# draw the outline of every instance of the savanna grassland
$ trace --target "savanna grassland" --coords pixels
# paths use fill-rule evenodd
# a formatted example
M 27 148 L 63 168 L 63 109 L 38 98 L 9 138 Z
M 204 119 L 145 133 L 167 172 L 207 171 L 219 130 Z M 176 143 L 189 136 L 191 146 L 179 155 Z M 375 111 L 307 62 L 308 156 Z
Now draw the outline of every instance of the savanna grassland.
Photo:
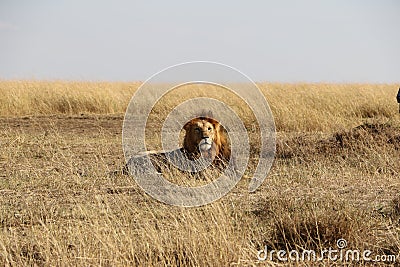
M 336 241 L 344 238 L 347 242 L 347 249 L 372 250 L 371 257 L 389 258 L 396 254 L 398 262 L 377 262 L 373 264 L 399 264 L 400 258 L 400 116 L 395 98 L 399 84 L 290 84 L 260 83 L 259 87 L 268 101 L 275 119 L 277 134 L 277 150 L 274 163 L 262 186 L 254 193 L 247 193 L 247 186 L 257 158 L 257 143 L 259 139 L 256 123 L 250 111 L 236 98 L 214 88 L 199 88 L 172 93 L 153 110 L 154 123 L 147 126 L 156 133 L 166 113 L 178 102 L 196 96 L 212 96 L 227 103 L 239 113 L 249 133 L 253 157 L 246 175 L 234 190 L 225 197 L 209 205 L 196 208 L 184 208 L 165 205 L 151 198 L 135 183 L 134 179 L 121 171 L 125 161 L 123 154 L 121 133 L 124 114 L 130 99 L 141 83 L 0 81 L 0 265 L 9 266 L 235 266 L 292 264 L 297 265 L 342 265 L 346 263 L 362 265 L 366 262 L 323 261 L 283 262 L 274 257 L 273 261 L 258 261 L 257 252 L 266 246 L 270 250 L 292 250 L 337 248 Z M 156 149 L 158 141 L 154 139 L 150 141 Z

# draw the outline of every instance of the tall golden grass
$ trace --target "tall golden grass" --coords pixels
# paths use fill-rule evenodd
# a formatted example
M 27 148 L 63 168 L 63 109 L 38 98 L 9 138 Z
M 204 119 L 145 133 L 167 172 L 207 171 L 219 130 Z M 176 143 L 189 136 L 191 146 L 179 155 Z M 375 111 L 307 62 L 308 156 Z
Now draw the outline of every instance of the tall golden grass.
M 274 115 L 278 131 L 324 131 L 341 129 L 357 125 L 370 118 L 379 119 L 379 118 L 396 119 L 399 112 L 395 98 L 399 84 L 295 84 L 258 83 L 259 87 L 269 103 Z M 30 81 L 0 81 L 0 116 L 17 116 L 63 114 L 73 115 L 86 114 L 123 114 L 133 94 L 141 83 L 73 82 L 56 81 L 52 82 Z M 172 107 L 183 99 L 187 99 L 197 95 L 210 96 L 224 101 L 235 106 L 239 100 L 232 94 L 227 97 L 227 92 L 210 86 L 203 86 L 194 90 L 189 86 L 183 90 L 172 93 L 169 100 L 162 102 L 163 107 L 168 104 Z M 245 114 L 250 113 L 246 109 Z
M 68 82 L 56 81 L 52 82 L 28 81 L 0 81 L 0 89 L 1 93 L 0 100 L 0 116 L 46 115 L 53 114 L 63 114 L 74 115 L 84 113 L 99 114 L 122 113 L 134 92 L 141 83 L 118 83 L 96 82 Z
M 258 262 L 257 251 L 264 248 L 291 250 L 336 248 L 336 241 L 341 238 L 347 240 L 349 249 L 370 250 L 376 255 L 396 255 L 399 261 L 400 239 L 400 121 L 395 96 L 399 85 L 325 84 L 287 84 L 263 83 L 259 85 L 273 112 L 278 132 L 276 159 L 270 173 L 261 187 L 253 194 L 247 193 L 248 179 L 243 179 L 230 194 L 210 205 L 197 208 L 172 207 L 156 201 L 144 193 L 131 177 L 115 171 L 123 166 L 124 160 L 121 145 L 121 132 L 123 115 L 132 95 L 141 83 L 42 82 L 36 81 L 0 81 L 0 265 L 9 266 L 242 266 L 262 264 L 280 265 L 285 263 L 278 260 Z M 155 106 L 155 123 L 178 101 L 195 96 L 212 96 L 224 100 L 237 109 L 251 133 L 253 118 L 241 101 L 214 88 L 204 88 L 200 90 L 171 93 L 164 102 Z M 288 265 L 364 265 L 365 261 L 351 262 L 330 261 L 326 258 L 320 262 L 289 262 Z M 254 146 L 258 138 L 249 138 Z M 377 261 L 374 265 L 387 264 Z M 156 123 L 148 127 L 160 127 Z

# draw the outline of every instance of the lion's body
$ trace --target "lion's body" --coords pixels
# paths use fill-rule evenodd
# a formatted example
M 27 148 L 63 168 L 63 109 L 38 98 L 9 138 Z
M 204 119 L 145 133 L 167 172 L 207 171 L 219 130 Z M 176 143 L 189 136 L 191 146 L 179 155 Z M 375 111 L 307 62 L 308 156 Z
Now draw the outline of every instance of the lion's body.
M 231 156 L 231 152 L 226 133 L 222 126 L 216 120 L 206 117 L 199 117 L 189 121 L 189 122 L 184 125 L 185 135 L 183 142 L 183 147 L 179 149 L 171 151 L 151 151 L 143 153 L 133 157 L 128 161 L 127 166 L 131 173 L 140 170 L 143 163 L 144 157 L 149 157 L 153 165 L 159 173 L 160 172 L 171 167 L 170 161 L 171 159 L 175 162 L 179 162 L 185 158 L 193 161 L 202 157 L 212 161 L 212 167 L 225 167 L 229 161 Z M 193 168 L 191 171 L 196 172 Z

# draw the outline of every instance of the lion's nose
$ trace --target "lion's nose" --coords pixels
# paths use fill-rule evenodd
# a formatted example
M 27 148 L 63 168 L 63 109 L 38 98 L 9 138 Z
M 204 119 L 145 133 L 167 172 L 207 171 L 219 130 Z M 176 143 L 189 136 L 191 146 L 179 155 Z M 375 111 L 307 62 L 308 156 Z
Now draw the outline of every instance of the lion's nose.
M 208 139 L 210 137 L 206 136 L 203 136 L 202 139 Z

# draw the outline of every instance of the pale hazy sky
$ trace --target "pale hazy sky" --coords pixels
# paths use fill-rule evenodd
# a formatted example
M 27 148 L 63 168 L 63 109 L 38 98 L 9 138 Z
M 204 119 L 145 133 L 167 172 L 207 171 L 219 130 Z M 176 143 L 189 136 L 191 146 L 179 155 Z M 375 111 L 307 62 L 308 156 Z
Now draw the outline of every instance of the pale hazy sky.
M 214 61 L 230 65 L 240 70 L 256 81 L 305 82 L 378 82 L 383 83 L 400 82 L 400 1 L 396 0 L 304 1 L 212 1 L 208 0 L 196 1 L 141 1 L 15 0 L 0 0 L 0 79 L 48 79 L 129 81 L 144 80 L 156 72 L 171 65 L 187 61 L 200 60 Z

